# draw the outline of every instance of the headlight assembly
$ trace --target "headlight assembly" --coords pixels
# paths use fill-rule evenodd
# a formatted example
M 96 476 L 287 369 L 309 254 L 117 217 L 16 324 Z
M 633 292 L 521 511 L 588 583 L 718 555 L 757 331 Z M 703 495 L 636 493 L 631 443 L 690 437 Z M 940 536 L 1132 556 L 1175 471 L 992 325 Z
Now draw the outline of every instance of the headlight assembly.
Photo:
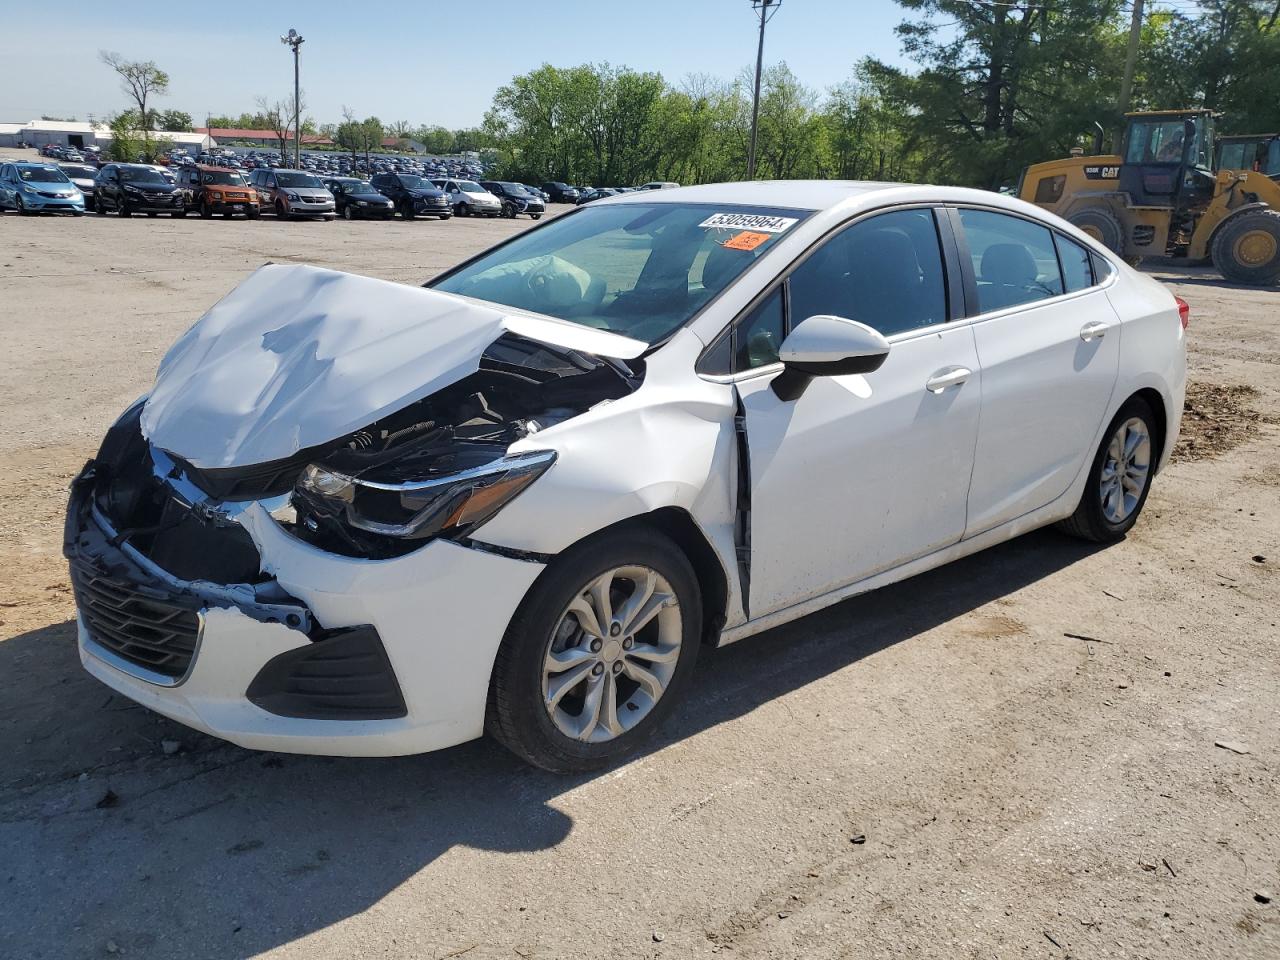
M 313 463 L 304 469 L 295 488 L 295 500 L 300 501 L 299 519 L 313 530 L 325 523 L 394 539 L 419 541 L 441 536 L 453 539 L 463 538 L 487 521 L 550 467 L 557 453 L 547 450 L 502 457 L 484 465 L 450 475 L 426 480 L 389 483 L 351 477 Z

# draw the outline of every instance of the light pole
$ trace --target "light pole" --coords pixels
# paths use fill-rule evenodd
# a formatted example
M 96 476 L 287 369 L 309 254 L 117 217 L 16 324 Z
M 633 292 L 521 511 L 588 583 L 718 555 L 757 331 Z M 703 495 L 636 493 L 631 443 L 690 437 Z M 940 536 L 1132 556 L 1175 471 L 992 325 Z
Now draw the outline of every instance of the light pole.
M 759 39 L 755 74 L 747 178 L 754 179 L 756 164 L 757 132 L 765 27 L 783 0 L 752 0 L 752 8 L 759 18 Z
M 305 40 L 295 29 L 290 28 L 287 34 L 280 37 L 282 43 L 292 48 L 295 69 L 294 112 L 295 160 L 295 168 L 300 168 L 300 112 L 299 59 L 300 47 Z

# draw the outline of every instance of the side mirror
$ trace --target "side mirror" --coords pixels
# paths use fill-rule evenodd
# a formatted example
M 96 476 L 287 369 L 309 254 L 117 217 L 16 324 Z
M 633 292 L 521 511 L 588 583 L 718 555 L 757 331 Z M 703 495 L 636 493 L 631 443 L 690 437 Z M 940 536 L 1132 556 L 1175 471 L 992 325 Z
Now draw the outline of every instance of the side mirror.
M 785 368 L 772 382 L 771 387 L 779 399 L 786 401 L 798 399 L 814 377 L 865 374 L 877 370 L 888 356 L 890 345 L 883 335 L 865 324 L 837 316 L 817 315 L 806 318 L 794 327 L 779 349 L 779 357 Z

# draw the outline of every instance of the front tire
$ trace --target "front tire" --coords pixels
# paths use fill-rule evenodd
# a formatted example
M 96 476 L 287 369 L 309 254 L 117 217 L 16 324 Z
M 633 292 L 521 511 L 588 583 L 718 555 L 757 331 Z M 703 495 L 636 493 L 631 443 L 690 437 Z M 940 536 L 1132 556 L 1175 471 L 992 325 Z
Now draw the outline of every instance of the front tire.
M 556 558 L 535 583 L 513 617 L 497 656 L 490 686 L 486 727 L 495 738 L 527 762 L 552 772 L 571 773 L 602 768 L 634 751 L 653 735 L 682 698 L 692 677 L 701 637 L 702 611 L 697 579 L 687 557 L 672 541 L 657 532 L 633 527 L 592 537 Z
M 1072 516 L 1058 523 L 1059 529 L 1075 537 L 1101 543 L 1120 541 L 1135 524 L 1147 498 L 1160 451 L 1158 445 L 1161 441 L 1154 414 L 1146 401 L 1134 397 L 1123 406 L 1109 425 L 1093 461 L 1080 502 Z
M 1215 265 L 1226 279 L 1243 284 L 1267 286 L 1280 282 L 1280 211 L 1259 209 L 1240 214 L 1232 218 L 1220 228 L 1212 243 L 1212 257 Z
M 1079 211 L 1071 215 L 1068 219 L 1071 224 L 1102 244 L 1114 253 L 1123 254 L 1124 242 L 1124 234 L 1120 221 L 1109 211 L 1103 208 L 1097 207 Z
M 353 221 L 354 217 L 353 207 L 349 204 L 343 208 L 342 216 L 346 221 Z

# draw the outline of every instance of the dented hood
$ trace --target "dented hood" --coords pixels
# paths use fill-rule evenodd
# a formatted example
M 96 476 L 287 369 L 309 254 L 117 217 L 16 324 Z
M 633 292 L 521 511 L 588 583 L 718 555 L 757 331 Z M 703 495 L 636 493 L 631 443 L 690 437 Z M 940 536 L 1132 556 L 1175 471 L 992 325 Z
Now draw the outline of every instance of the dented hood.
M 301 265 L 263 266 L 219 302 L 174 344 L 162 361 L 141 417 L 142 432 L 153 444 L 201 468 L 235 467 L 276 460 L 351 433 L 476 371 L 484 350 L 506 331 L 560 347 L 620 359 L 636 358 L 648 347 L 645 343 L 599 330 L 431 290 Z

